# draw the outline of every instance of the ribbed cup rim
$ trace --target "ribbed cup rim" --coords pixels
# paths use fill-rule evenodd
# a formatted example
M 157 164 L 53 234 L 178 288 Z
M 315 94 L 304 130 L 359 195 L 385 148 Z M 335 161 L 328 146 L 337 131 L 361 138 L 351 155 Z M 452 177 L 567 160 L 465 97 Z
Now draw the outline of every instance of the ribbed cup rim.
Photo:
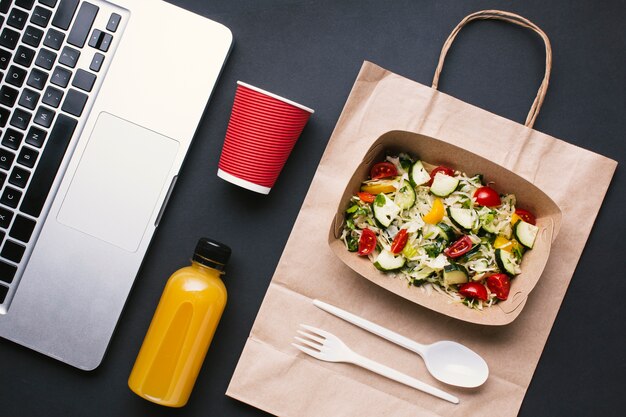
M 255 91 L 262 94 L 269 96 L 278 100 L 284 102 L 293 106 L 299 108 L 312 114 L 314 113 L 314 110 L 293 101 L 269 92 L 241 81 L 237 81 L 237 84 L 244 87 Z

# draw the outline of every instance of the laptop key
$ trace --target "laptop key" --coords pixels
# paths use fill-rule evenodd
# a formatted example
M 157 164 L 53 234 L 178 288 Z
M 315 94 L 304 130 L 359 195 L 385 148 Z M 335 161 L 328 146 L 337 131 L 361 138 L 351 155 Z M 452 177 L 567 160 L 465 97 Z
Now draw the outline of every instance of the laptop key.
M 104 55 L 100 53 L 99 53 L 94 54 L 94 55 L 90 65 L 89 69 L 96 72 L 99 72 L 102 66 L 105 57 Z
M 11 54 L 10 52 L 3 49 L 0 49 L 0 69 L 6 69 L 8 66 L 11 59 Z
M 12 2 L 9 0 L 5 1 L 0 1 L 0 13 L 6 14 L 8 11 L 10 7 Z
M 32 8 L 35 0 L 16 0 L 16 5 L 29 10 Z
M 11 87 L 5 85 L 0 88 L 0 104 L 6 105 L 8 107 L 12 107 L 15 103 L 19 94 L 19 91 Z
M 14 7 L 9 14 L 6 21 L 7 25 L 8 25 L 21 30 L 25 25 L 28 19 L 28 13 Z
M 3 248 L 1 253 L 0 251 L 0 256 L 8 260 L 16 263 L 20 262 L 22 258 L 26 248 L 22 245 L 17 243 L 10 240 L 7 240 Z
M 2 285 L 0 285 L 0 303 L 1 305 L 4 301 L 8 292 L 8 288 Z M 2 272 L 2 268 L 0 266 L 0 272 Z M 6 265 L 8 265 L 7 263 Z
M 0 171 L 0 189 L 3 186 L 6 180 L 7 175 L 4 171 Z
M 60 49 L 65 38 L 65 34 L 53 28 L 50 28 L 47 33 L 43 45 L 56 50 Z
M 18 67 L 12 64 L 7 73 L 6 82 L 13 85 L 17 87 L 21 87 L 26 77 L 27 73 L 25 69 Z
M 38 148 L 41 148 L 43 144 L 47 134 L 47 132 L 35 126 L 31 126 L 27 134 L 25 142 L 29 144 Z
M 92 90 L 94 84 L 97 76 L 93 74 L 82 69 L 78 69 L 76 73 L 72 82 L 72 86 L 76 87 L 80 89 L 88 92 Z
M 97 29 L 94 29 L 91 36 L 89 41 L 88 44 L 90 47 L 97 48 L 100 42 L 103 35 L 103 32 Z
M 14 150 L 17 150 L 19 147 L 23 138 L 23 134 L 20 132 L 9 127 L 4 134 L 2 141 L 2 145 Z
M 16 186 L 23 189 L 26 185 L 30 176 L 30 172 L 16 165 L 11 172 L 9 179 L 9 183 Z
M 60 0 L 57 10 L 54 17 L 52 21 L 52 25 L 64 30 L 68 29 L 73 17 L 79 2 L 79 0 Z
M 13 60 L 14 62 L 26 67 L 30 66 L 34 58 L 35 54 L 35 50 L 24 46 L 20 45 L 17 50 Z
M 43 38 L 44 34 L 43 30 L 37 28 L 29 25 L 25 30 L 22 38 L 22 42 L 23 42 L 34 47 L 38 47 L 41 42 Z
M 119 25 L 121 18 L 120 14 L 112 13 L 106 26 L 106 30 L 110 31 L 111 32 L 115 32 L 117 29 Z
M 18 163 L 27 167 L 31 168 L 35 165 L 39 152 L 36 150 L 25 146 L 23 146 L 17 159 Z
M 88 36 L 99 9 L 97 6 L 87 2 L 83 2 L 81 5 L 77 15 L 67 39 L 68 43 L 81 48 L 83 47 Z
M 80 55 L 80 51 L 77 50 L 68 46 L 65 46 L 62 51 L 59 59 L 59 63 L 63 64 L 70 67 L 70 68 L 74 68 L 78 59 Z
M 79 117 L 82 113 L 88 97 L 87 95 L 74 89 L 70 89 L 67 94 L 62 107 L 62 110 L 75 116 Z
M 36 224 L 36 222 L 28 218 L 18 214 L 10 231 L 9 236 L 25 243 L 29 241 Z
M 18 103 L 19 105 L 31 110 L 34 110 L 40 97 L 40 94 L 34 91 L 27 88 L 24 88 L 21 95 Z
M 56 6 L 57 0 L 39 0 L 39 3 L 43 4 L 52 8 Z
M 0 197 L 0 203 L 1 203 L 11 208 L 16 208 L 22 195 L 22 192 L 12 187 L 7 186 L 4 191 Z
M 76 120 L 63 114 L 59 114 L 53 126 L 38 165 L 33 174 L 30 185 L 27 190 L 20 208 L 22 212 L 33 217 L 39 217 L 44 205 L 57 172 L 62 161 L 77 124 Z
M 107 52 L 112 42 L 113 38 L 111 34 L 105 33 L 104 33 L 97 48 L 101 51 L 103 52 Z
M 0 207 L 0 227 L 7 229 L 9 226 L 13 217 L 13 212 L 3 207 Z
M 47 70 L 51 69 L 57 56 L 57 54 L 49 50 L 42 48 L 39 52 L 34 64 Z
M 65 87 L 67 86 L 72 75 L 71 71 L 57 65 L 54 70 L 53 75 L 52 73 L 51 83 L 61 87 Z
M 13 110 L 13 114 L 10 121 L 10 125 L 22 130 L 26 129 L 32 117 L 31 113 L 21 109 L 22 108 L 17 108 Z
M 27 81 L 27 85 L 37 89 L 42 90 L 48 78 L 48 74 L 36 68 L 33 68 L 30 73 Z
M 61 100 L 63 96 L 63 91 L 51 86 L 48 86 L 44 94 L 42 101 L 43 103 L 55 108 L 59 107 Z
M 0 127 L 5 127 L 10 116 L 10 111 L 2 107 L 0 107 Z
M 5 27 L 0 34 L 0 45 L 9 49 L 15 49 L 20 37 L 20 33 L 13 30 L 7 27 Z
M 37 110 L 35 117 L 32 121 L 37 124 L 44 127 L 49 127 L 52 123 L 56 112 L 52 110 L 42 106 L 40 106 Z
M 10 169 L 15 158 L 15 154 L 7 150 L 0 148 L 0 168 L 1 168 L 5 170 L 9 170 Z
M 40 6 L 36 6 L 33 12 L 31 17 L 30 22 L 44 28 L 48 25 L 52 14 L 51 10 Z

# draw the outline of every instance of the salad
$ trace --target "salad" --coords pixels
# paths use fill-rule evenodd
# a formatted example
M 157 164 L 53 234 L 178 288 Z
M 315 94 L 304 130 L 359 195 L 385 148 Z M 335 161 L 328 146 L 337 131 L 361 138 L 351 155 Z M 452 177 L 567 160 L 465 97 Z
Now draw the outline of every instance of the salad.
M 341 237 L 348 250 L 369 258 L 376 268 L 382 271 L 395 273 L 407 280 L 408 284 L 445 293 L 455 301 L 461 302 L 471 308 L 484 309 L 508 298 L 511 280 L 522 271 L 520 266 L 525 251 L 533 248 L 538 231 L 535 216 L 529 211 L 517 207 L 514 194 L 498 194 L 479 174 L 471 176 L 447 166 L 433 166 L 401 152 L 374 165 L 370 172 L 370 178 L 362 183 L 359 192 L 351 198 L 345 217 L 345 224 Z

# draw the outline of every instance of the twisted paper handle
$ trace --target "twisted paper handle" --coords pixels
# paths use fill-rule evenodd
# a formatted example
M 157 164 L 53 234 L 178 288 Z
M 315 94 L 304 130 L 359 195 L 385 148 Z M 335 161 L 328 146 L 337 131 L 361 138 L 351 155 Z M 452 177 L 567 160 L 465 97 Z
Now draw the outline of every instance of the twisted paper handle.
M 442 49 L 439 60 L 434 76 L 432 84 L 432 88 L 437 89 L 445 58 L 454 40 L 462 28 L 471 21 L 492 19 L 499 20 L 515 24 L 532 30 L 536 33 L 543 39 L 545 46 L 545 54 L 546 58 L 545 65 L 545 74 L 536 97 L 528 114 L 525 125 L 531 129 L 535 122 L 546 95 L 549 83 L 552 61 L 552 53 L 550 41 L 546 34 L 537 26 L 526 18 L 510 12 L 495 10 L 482 10 L 469 15 L 462 20 L 453 30 L 445 42 Z

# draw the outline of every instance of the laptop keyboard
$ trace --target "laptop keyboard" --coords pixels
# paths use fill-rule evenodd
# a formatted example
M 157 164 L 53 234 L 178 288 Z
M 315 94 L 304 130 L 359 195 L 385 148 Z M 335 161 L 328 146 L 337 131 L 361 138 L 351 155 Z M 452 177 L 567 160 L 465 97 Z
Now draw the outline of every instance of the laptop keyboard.
M 57 174 L 77 128 L 87 114 L 90 97 L 94 95 L 98 79 L 104 76 L 104 64 L 112 53 L 111 47 L 123 17 L 95 2 L 71 0 L 0 0 L 0 305 L 9 303 L 8 296 L 14 291 L 19 273 L 34 242 L 40 220 Z

